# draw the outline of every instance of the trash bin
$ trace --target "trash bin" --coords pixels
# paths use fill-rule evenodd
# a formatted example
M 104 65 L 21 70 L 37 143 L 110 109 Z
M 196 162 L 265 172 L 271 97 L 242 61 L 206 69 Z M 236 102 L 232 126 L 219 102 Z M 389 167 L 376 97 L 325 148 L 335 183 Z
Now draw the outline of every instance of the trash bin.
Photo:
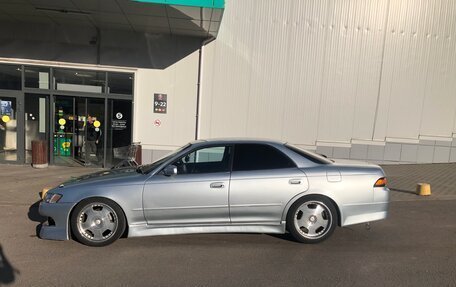
M 35 140 L 33 141 L 32 142 L 32 166 L 35 168 L 44 168 L 48 167 L 48 151 L 47 147 L 48 147 L 47 141 Z

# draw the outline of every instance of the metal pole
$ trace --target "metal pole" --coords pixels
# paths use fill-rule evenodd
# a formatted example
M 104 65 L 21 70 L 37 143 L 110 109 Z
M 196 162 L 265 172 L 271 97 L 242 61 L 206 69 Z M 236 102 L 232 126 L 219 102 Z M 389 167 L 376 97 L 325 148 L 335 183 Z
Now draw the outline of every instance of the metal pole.
M 197 90 L 196 105 L 196 113 L 195 118 L 196 116 L 195 133 L 195 140 L 199 140 L 199 126 L 200 120 L 199 122 L 200 110 L 200 100 L 201 92 L 202 72 L 203 51 L 203 47 L 211 42 L 216 38 L 212 37 L 202 41 L 199 51 L 198 70 Z

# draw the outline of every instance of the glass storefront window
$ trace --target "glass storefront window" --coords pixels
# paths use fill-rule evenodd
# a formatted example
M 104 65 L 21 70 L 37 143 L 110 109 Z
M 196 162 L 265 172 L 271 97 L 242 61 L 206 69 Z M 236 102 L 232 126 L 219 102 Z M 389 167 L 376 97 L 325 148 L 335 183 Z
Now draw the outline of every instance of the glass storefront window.
M 100 72 L 84 70 L 58 69 L 54 69 L 55 90 L 59 90 L 72 91 L 82 92 L 99 93 L 103 93 L 106 81 L 105 79 L 106 73 L 104 72 Z
M 127 95 L 133 95 L 133 83 L 134 73 L 110 72 L 56 68 L 53 69 L 53 87 L 51 84 L 50 74 L 51 68 L 38 66 L 24 66 L 24 85 L 26 88 L 43 89 L 52 89 L 66 91 L 84 92 L 95 93 L 105 93 Z M 18 90 L 22 90 L 22 67 L 19 65 L 0 65 L 0 89 Z M 106 75 L 108 80 L 106 84 Z
M 22 86 L 21 81 L 21 66 L 15 65 L 0 65 L 0 89 L 15 90 L 21 90 Z
M 132 141 L 132 102 L 128 100 L 120 100 L 108 99 L 108 115 L 107 117 L 108 123 L 106 139 L 107 143 L 107 147 L 106 158 L 107 166 L 114 166 L 124 159 L 114 152 L 117 149 L 131 145 Z
M 49 68 L 41 67 L 25 67 L 25 87 L 29 88 L 48 89 L 50 88 L 49 83 L 49 78 L 50 70 Z
M 117 94 L 121 94 L 130 95 L 132 94 L 133 78 L 133 74 L 125 73 L 120 73 L 108 72 L 108 93 Z

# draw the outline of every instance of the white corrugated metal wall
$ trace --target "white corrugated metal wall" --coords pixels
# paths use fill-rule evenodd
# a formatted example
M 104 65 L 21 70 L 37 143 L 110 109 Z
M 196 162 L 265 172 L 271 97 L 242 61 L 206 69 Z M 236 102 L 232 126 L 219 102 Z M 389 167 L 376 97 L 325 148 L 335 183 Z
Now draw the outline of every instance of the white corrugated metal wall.
M 379 111 L 374 135 L 375 139 L 383 140 L 387 137 L 416 139 L 420 136 L 452 137 L 456 130 L 454 126 L 456 106 L 456 2 L 452 0 L 426 1 L 408 0 L 410 1 L 391 1 L 386 33 L 385 52 L 379 102 Z
M 382 146 L 385 154 L 385 142 L 393 142 L 418 144 L 425 140 L 432 140 L 432 146 L 441 141 L 450 143 L 456 130 L 456 2 L 452 0 L 304 0 L 226 0 L 226 8 L 217 40 L 205 47 L 201 101 L 201 138 L 239 136 L 274 138 L 312 147 L 327 146 L 351 148 L 354 143 Z M 419 161 L 418 146 L 414 157 L 403 161 Z M 351 157 L 352 151 L 348 150 L 342 157 Z

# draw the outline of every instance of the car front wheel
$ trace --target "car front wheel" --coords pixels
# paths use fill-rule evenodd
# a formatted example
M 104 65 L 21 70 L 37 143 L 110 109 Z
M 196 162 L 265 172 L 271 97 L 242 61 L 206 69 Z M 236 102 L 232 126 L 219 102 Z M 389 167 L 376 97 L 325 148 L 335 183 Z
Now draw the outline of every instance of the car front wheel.
M 338 221 L 338 217 L 336 209 L 333 203 L 325 197 L 317 195 L 312 195 L 300 199 L 292 205 L 287 216 L 287 229 L 297 241 L 305 243 L 318 243 L 328 238 L 333 233 Z
M 83 244 L 90 246 L 104 246 L 112 243 L 119 238 L 125 232 L 126 222 L 122 209 L 114 202 L 105 198 L 91 198 L 82 201 L 76 206 L 71 216 L 70 223 L 73 234 L 76 239 Z

